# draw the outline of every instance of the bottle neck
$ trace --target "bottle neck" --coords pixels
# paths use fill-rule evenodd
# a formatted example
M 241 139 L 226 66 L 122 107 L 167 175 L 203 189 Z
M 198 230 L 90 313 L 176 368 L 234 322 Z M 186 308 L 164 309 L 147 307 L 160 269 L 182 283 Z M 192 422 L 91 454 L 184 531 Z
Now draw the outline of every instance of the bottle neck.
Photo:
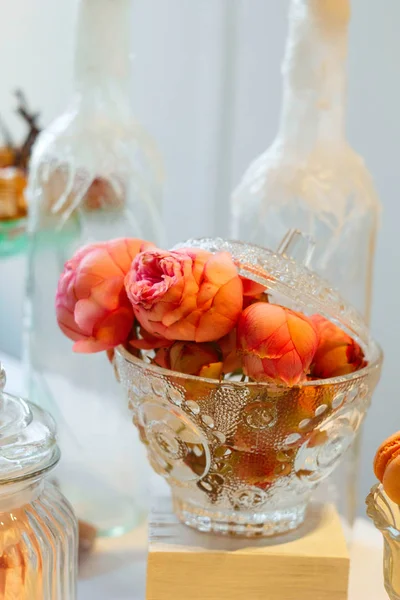
M 300 154 L 309 154 L 316 145 L 325 142 L 332 144 L 343 142 L 345 134 L 345 103 L 346 81 L 345 67 L 347 52 L 348 25 L 350 14 L 349 0 L 291 0 L 289 19 L 289 32 L 282 72 L 283 76 L 283 104 L 278 140 L 286 147 L 290 147 Z
M 132 0 L 80 0 L 78 18 L 75 64 L 75 88 L 79 96 L 88 97 L 102 103 L 107 102 L 128 102 L 130 77 L 130 33 Z

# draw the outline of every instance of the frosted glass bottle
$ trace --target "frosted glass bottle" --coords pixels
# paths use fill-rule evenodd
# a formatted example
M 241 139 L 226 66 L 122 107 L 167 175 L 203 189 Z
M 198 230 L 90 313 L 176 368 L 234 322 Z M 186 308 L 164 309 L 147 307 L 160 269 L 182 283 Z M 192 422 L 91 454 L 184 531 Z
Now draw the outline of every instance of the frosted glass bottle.
M 233 194 L 232 205 L 232 237 L 276 248 L 288 229 L 296 228 L 312 236 L 317 243 L 312 268 L 339 288 L 345 299 L 357 307 L 369 321 L 370 316 L 373 260 L 380 206 L 370 175 L 361 158 L 349 145 L 345 136 L 345 105 L 347 41 L 350 10 L 349 0 L 291 0 L 289 22 L 289 31 L 283 68 L 283 105 L 277 137 L 267 151 L 254 161 Z
M 40 135 L 34 149 L 27 192 L 29 205 L 29 243 L 25 335 L 27 378 L 30 398 L 51 412 L 57 421 L 63 461 L 58 473 L 59 483 L 82 521 L 94 527 L 98 535 L 117 535 L 137 524 L 144 516 L 145 494 L 144 460 L 140 460 L 143 451 L 134 435 L 112 368 L 105 354 L 77 355 L 72 352 L 72 345 L 59 330 L 56 322 L 54 305 L 57 282 L 65 262 L 77 248 L 87 243 L 119 237 L 141 237 L 162 245 L 161 192 L 162 168 L 158 152 L 149 137 L 132 118 L 129 97 L 130 67 L 130 18 L 131 0 L 80 0 L 78 22 L 74 94 L 66 111 Z
M 380 205 L 370 175 L 361 157 L 350 147 L 345 135 L 345 104 L 346 76 L 345 69 L 350 11 L 350 0 L 291 0 L 289 18 L 289 30 L 283 69 L 283 104 L 277 137 L 267 151 L 253 162 L 233 194 L 231 208 L 232 237 L 276 249 L 287 230 L 298 229 L 314 238 L 316 243 L 311 268 L 338 288 L 345 299 L 359 309 L 368 322 L 370 318 L 374 255 Z M 335 499 L 347 524 L 352 525 L 357 510 L 357 478 L 359 467 L 359 439 L 334 477 L 336 484 L 325 490 L 325 499 Z

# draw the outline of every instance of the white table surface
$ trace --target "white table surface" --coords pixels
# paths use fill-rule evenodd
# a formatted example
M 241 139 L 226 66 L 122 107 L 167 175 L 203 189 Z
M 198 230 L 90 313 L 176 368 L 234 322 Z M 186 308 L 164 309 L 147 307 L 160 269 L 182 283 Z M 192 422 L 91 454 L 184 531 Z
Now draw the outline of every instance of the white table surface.
M 98 539 L 94 553 L 89 556 L 81 566 L 78 600 L 145 600 L 146 544 L 147 534 L 145 525 L 139 529 L 120 538 L 105 540 Z M 362 518 L 357 521 L 352 552 L 349 600 L 388 600 L 383 587 L 382 570 L 382 536 L 368 520 Z M 0 360 L 7 371 L 7 392 L 17 394 L 22 389 L 20 364 L 15 360 L 5 355 L 0 355 Z

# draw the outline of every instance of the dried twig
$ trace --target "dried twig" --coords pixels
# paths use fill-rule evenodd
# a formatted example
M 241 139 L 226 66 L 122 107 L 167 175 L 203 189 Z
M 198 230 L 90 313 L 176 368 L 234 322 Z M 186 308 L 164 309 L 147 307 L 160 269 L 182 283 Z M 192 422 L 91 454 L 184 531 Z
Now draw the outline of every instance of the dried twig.
M 17 166 L 27 169 L 27 167 L 31 151 L 34 143 L 40 131 L 40 129 L 37 123 L 40 115 L 40 112 L 34 113 L 30 113 L 25 96 L 21 90 L 17 90 L 15 94 L 19 104 L 16 112 L 25 120 L 29 128 L 28 134 L 17 155 L 16 162 Z

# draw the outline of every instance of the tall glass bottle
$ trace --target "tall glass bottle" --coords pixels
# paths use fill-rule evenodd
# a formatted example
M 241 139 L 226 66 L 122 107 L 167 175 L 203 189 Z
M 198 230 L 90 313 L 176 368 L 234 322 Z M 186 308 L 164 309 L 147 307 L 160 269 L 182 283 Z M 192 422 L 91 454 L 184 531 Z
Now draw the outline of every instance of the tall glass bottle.
M 311 268 L 327 279 L 340 290 L 344 298 L 359 309 L 368 321 L 370 317 L 374 253 L 380 206 L 370 175 L 361 157 L 350 147 L 345 134 L 346 75 L 345 70 L 350 12 L 350 0 L 291 0 L 289 19 L 289 31 L 283 68 L 283 104 L 277 137 L 269 148 L 250 166 L 232 197 L 232 237 L 277 249 L 280 240 L 289 229 L 298 229 L 314 238 L 316 245 Z M 337 497 L 342 512 L 350 526 L 354 520 L 357 504 L 357 476 L 359 464 L 359 440 L 340 472 L 335 475 L 338 485 Z
M 130 67 L 130 18 L 131 0 L 80 0 L 78 22 L 74 95 L 66 111 L 40 135 L 33 152 L 27 193 L 29 205 L 29 248 L 26 305 L 25 342 L 28 386 L 31 399 L 51 412 L 57 420 L 63 460 L 58 475 L 61 487 L 73 504 L 79 518 L 95 528 L 99 535 L 116 535 L 132 527 L 142 518 L 144 494 L 140 443 L 133 437 L 118 385 L 105 353 L 83 356 L 73 354 L 71 344 L 60 332 L 56 322 L 54 304 L 57 282 L 65 262 L 79 246 L 90 242 L 119 237 L 141 237 L 162 245 L 161 194 L 161 169 L 158 153 L 149 137 L 132 118 L 129 97 Z
M 350 11 L 350 0 L 291 0 L 288 38 L 283 68 L 283 104 L 277 137 L 265 153 L 255 160 L 245 174 L 232 199 L 232 233 L 234 237 L 275 248 L 288 229 L 297 228 L 313 237 L 317 243 L 312 268 L 340 289 L 343 296 L 360 310 L 368 320 L 370 314 L 373 260 L 380 206 L 370 175 L 361 158 L 350 146 L 345 135 L 346 76 L 345 69 Z

